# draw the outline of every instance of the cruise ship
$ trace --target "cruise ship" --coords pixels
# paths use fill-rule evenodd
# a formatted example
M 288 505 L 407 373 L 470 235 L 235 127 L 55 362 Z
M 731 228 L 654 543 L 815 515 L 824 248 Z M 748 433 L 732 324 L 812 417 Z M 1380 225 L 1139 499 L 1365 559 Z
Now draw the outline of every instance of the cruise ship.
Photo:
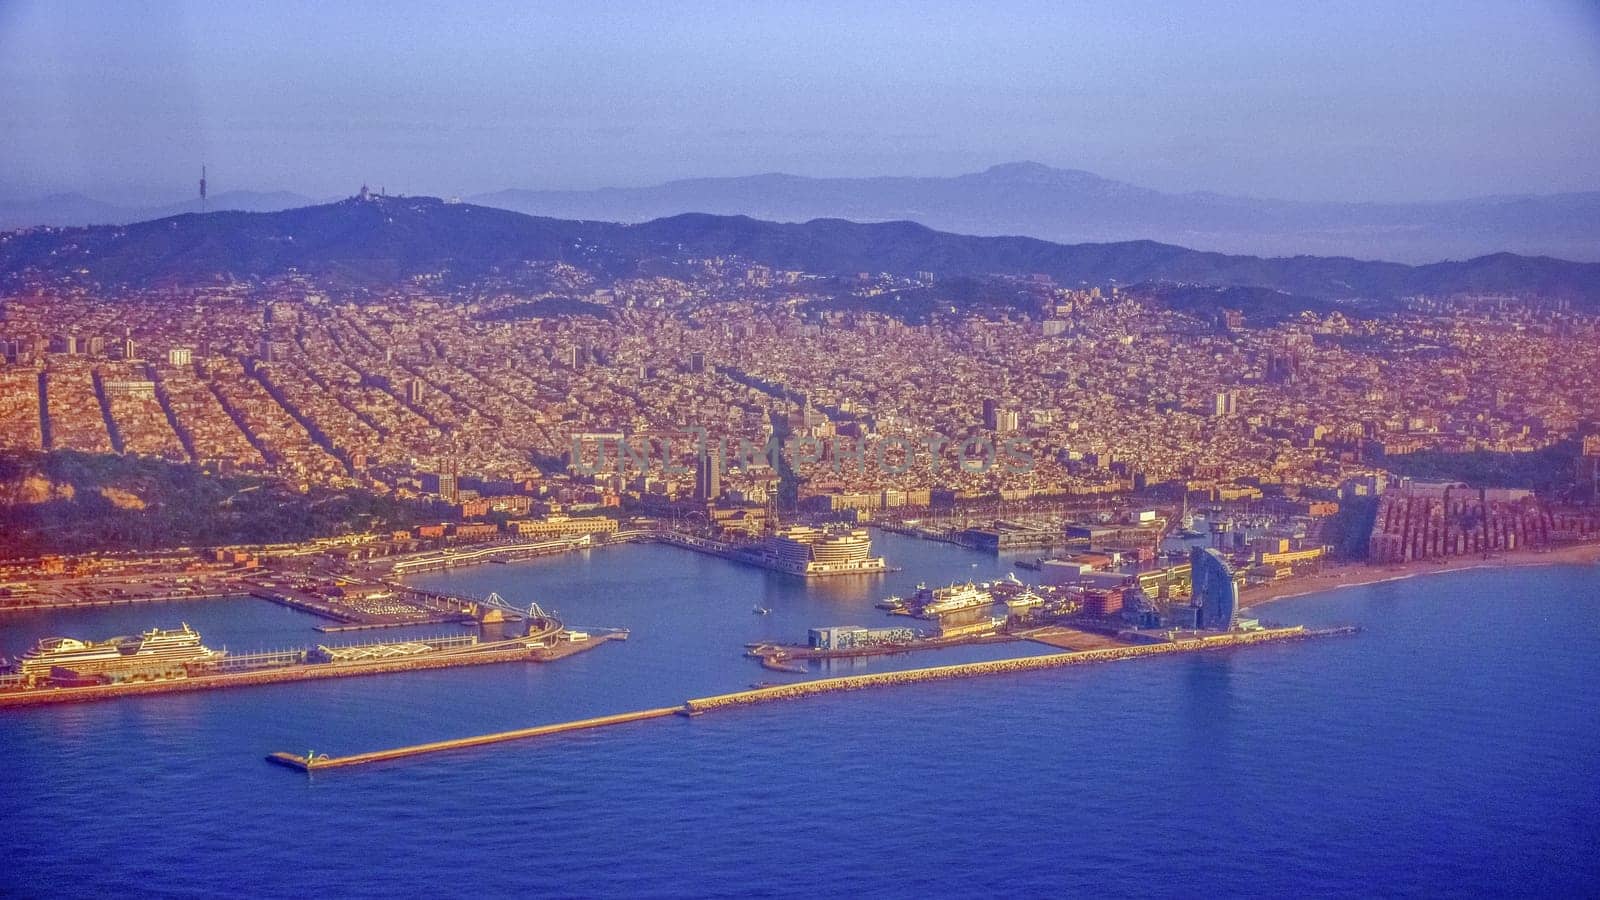
M 887 568 L 885 559 L 871 555 L 870 533 L 861 528 L 791 526 L 780 530 L 760 543 L 754 550 L 752 560 L 768 568 L 800 576 L 813 577 L 884 572 Z
M 921 586 L 908 604 L 915 609 L 918 616 L 928 619 L 936 619 L 942 616 L 965 611 L 990 609 L 997 602 L 988 585 L 979 585 L 970 582 L 939 588 L 929 588 Z
M 218 660 L 223 655 L 200 644 L 200 635 L 185 623 L 177 630 L 152 629 L 135 636 L 121 636 L 94 643 L 67 637 L 47 637 L 18 659 L 14 670 L 26 681 L 33 682 L 49 678 L 55 669 L 66 670 L 78 676 L 118 676 L 184 673 L 186 666 Z

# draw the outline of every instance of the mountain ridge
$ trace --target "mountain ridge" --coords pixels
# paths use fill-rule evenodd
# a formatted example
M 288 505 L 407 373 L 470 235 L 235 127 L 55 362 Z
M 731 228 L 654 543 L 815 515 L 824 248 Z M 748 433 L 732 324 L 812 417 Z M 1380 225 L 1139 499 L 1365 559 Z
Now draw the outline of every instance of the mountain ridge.
M 939 230 L 979 236 L 1029 236 L 1059 243 L 1110 242 L 1151 239 L 1202 250 L 1239 254 L 1344 256 L 1422 264 L 1502 252 L 1600 262 L 1600 191 L 1547 194 L 1503 194 L 1428 203 L 1342 202 L 1286 200 L 1209 191 L 1165 192 L 1075 169 L 1025 161 L 996 164 L 982 171 L 949 176 L 814 177 L 774 172 L 745 176 L 687 178 L 650 186 L 565 190 L 507 189 L 465 197 L 466 202 L 554 218 L 637 223 L 687 212 L 739 215 L 780 222 L 805 222 L 820 218 L 841 218 L 861 222 L 916 220 Z M 0 229 L 45 225 L 127 224 L 200 209 L 198 200 L 155 206 L 119 206 L 70 193 L 23 201 L 0 198 Z M 233 191 L 211 197 L 210 210 L 276 211 L 320 202 L 289 192 Z
M 1231 287 L 1259 287 L 1320 299 L 1379 299 L 1470 291 L 1536 294 L 1600 309 L 1600 264 L 1504 253 L 1422 266 L 1339 257 L 1256 257 L 1201 251 L 1151 240 L 1065 245 L 1027 237 L 992 237 L 951 234 L 914 222 L 859 223 L 837 218 L 778 224 L 749 217 L 689 213 L 633 224 L 529 216 L 501 209 L 420 197 L 369 197 L 282 211 L 190 213 L 126 226 L 33 229 L 0 235 L 0 284 L 61 279 L 104 286 L 262 281 L 298 272 L 340 287 L 384 287 L 424 276 L 461 284 L 506 277 L 536 262 L 562 261 L 606 275 L 635 275 L 653 261 L 730 256 L 779 268 L 831 275 L 931 272 L 941 277 L 1045 274 L 1066 285 L 1155 282 Z
M 34 199 L 0 201 L 0 231 L 44 226 L 65 227 L 95 225 L 123 225 L 167 217 L 187 212 L 201 212 L 202 203 L 198 198 L 179 202 L 149 205 L 127 205 L 105 202 L 77 192 L 57 192 Z M 306 206 L 318 202 L 313 198 L 287 191 L 257 191 L 240 189 L 212 195 L 205 204 L 206 211 L 238 211 L 269 212 Z
M 1600 262 L 1600 191 L 1541 195 L 1502 195 L 1432 203 L 1331 202 L 1283 200 L 1199 191 L 1168 193 L 1103 177 L 1085 170 L 1056 168 L 1035 162 L 1016 162 L 951 177 L 903 176 L 820 178 L 774 173 L 740 177 L 683 179 L 647 187 L 565 191 L 510 189 L 467 197 L 470 202 L 552 217 L 637 222 L 693 211 L 795 223 L 833 217 L 865 222 L 911 219 L 941 230 L 981 236 L 1029 236 L 1062 243 L 1111 242 L 1148 238 L 1216 252 L 1340 256 L 1419 263 L 1479 256 L 1500 250 Z

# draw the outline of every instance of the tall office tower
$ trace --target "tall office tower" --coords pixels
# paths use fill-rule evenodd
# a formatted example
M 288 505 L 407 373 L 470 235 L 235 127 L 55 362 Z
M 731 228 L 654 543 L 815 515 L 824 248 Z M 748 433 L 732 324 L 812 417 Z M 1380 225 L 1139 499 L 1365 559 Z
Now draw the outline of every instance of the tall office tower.
M 446 501 L 453 503 L 457 501 L 459 497 L 458 479 L 456 467 L 454 463 L 437 473 L 427 473 L 422 476 L 422 487 L 425 492 L 436 494 Z
M 697 458 L 695 486 L 695 498 L 707 502 L 713 502 L 719 498 L 721 493 L 720 478 L 721 461 L 713 450 L 709 449 Z

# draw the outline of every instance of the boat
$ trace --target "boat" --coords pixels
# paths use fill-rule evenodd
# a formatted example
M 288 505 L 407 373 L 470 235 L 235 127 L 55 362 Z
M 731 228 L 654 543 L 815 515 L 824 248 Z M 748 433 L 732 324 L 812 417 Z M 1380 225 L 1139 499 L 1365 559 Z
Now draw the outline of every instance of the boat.
M 31 681 L 49 678 L 57 668 L 81 676 L 111 676 L 183 673 L 187 665 L 211 662 L 221 658 L 223 654 L 203 646 L 200 635 L 185 623 L 175 630 L 151 629 L 136 636 L 120 636 L 96 643 L 68 637 L 51 637 L 42 639 L 19 659 L 15 667 L 16 673 Z
M 997 602 L 987 586 L 979 586 L 971 582 L 933 589 L 923 588 L 909 601 L 917 610 L 917 615 L 923 618 L 934 619 L 947 614 L 992 607 Z
M 753 607 L 753 613 L 757 615 L 767 615 L 771 613 L 771 609 L 757 605 Z
M 81 667 L 95 667 L 122 659 L 123 655 L 115 640 L 102 642 L 89 642 L 67 637 L 48 637 L 40 640 L 35 647 L 24 653 L 18 660 L 15 666 L 16 673 L 28 677 L 35 678 L 47 676 L 52 668 L 59 667 L 81 671 Z
M 902 610 L 905 606 L 905 600 L 898 596 L 889 596 L 876 601 L 874 605 L 877 609 L 889 611 L 895 611 Z

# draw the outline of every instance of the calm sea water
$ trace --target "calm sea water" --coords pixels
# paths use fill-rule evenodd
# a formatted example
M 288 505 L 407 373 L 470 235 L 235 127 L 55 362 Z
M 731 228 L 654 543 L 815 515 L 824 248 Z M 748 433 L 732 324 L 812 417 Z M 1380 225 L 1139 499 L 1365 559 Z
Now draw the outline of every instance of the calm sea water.
M 818 586 L 665 547 L 641 546 L 428 576 L 424 583 L 542 602 L 573 625 L 628 625 L 634 637 L 549 666 L 506 665 L 147 698 L 0 713 L 0 896 L 500 894 L 646 896 L 1149 894 L 1593 894 L 1600 868 L 1600 566 L 1474 572 L 1346 590 L 1271 606 L 1272 619 L 1365 625 L 1358 637 L 855 693 L 466 751 L 309 777 L 263 763 L 267 751 L 344 753 L 652 706 L 785 678 L 739 656 L 752 640 L 802 641 L 807 626 L 889 622 L 870 602 L 927 581 L 1003 576 L 1011 564 L 950 547 L 880 535 L 879 547 L 906 572 Z M 0 618 L 0 653 L 14 654 L 47 633 L 97 638 L 187 619 L 213 644 L 240 650 L 327 642 L 304 614 L 245 599 Z M 1017 645 L 939 651 L 877 660 L 867 670 L 1036 652 Z

